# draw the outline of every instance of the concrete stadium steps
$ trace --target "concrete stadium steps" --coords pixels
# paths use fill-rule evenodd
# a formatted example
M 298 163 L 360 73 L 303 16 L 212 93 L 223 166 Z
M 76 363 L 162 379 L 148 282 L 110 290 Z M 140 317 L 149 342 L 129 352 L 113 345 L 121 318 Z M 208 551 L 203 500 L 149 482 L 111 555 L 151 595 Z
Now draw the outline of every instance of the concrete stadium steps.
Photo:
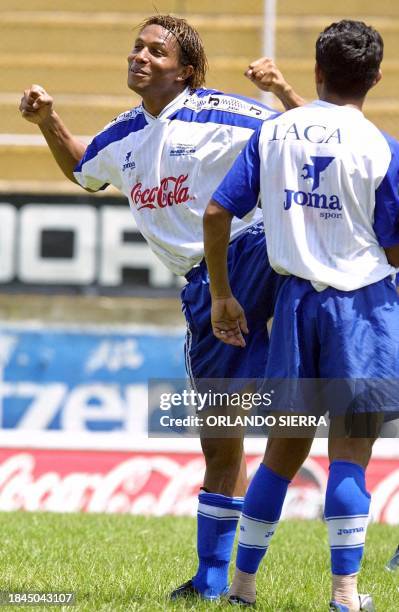
M 378 128 L 390 134 L 394 137 L 399 140 L 399 102 L 395 99 L 387 99 L 382 101 L 374 100 L 370 98 L 364 107 L 364 114 L 369 120 L 376 124 Z
M 14 181 L 22 180 L 27 181 L 39 181 L 64 182 L 65 178 L 52 157 L 46 146 L 31 146 L 4 144 L 0 144 L 0 156 L 1 180 Z
M 42 53 L 52 54 L 73 53 L 82 56 L 99 53 L 116 56 L 122 60 L 129 51 L 135 35 L 133 25 L 140 22 L 140 18 L 137 14 L 127 15 L 112 13 L 105 14 L 63 13 L 28 14 L 4 13 L 0 15 L 0 53 L 14 53 L 24 55 Z M 199 30 L 210 58 L 224 56 L 236 56 L 237 46 L 251 57 L 257 57 L 261 52 L 262 21 L 258 16 L 244 15 L 238 17 L 208 16 L 191 15 L 190 20 Z M 277 23 L 277 57 L 292 58 L 306 58 L 313 57 L 315 40 L 327 23 L 324 17 L 301 17 L 280 17 Z M 379 17 L 374 19 L 373 24 L 383 34 L 388 57 L 399 52 L 399 16 L 395 18 Z
M 363 18 L 374 25 L 374 18 L 383 15 L 388 17 L 399 16 L 399 3 L 394 0 L 380 0 L 376 2 L 373 0 L 335 0 L 331 2 L 316 0 L 303 0 L 299 3 L 298 0 L 277 0 L 277 7 L 278 15 L 302 16 L 303 15 L 316 15 L 323 16 L 327 26 L 329 21 L 338 20 L 344 18 L 361 19 Z M 246 0 L 249 5 L 252 0 Z M 210 5 L 212 0 L 207 0 Z M 223 1 L 228 2 L 228 0 Z
M 286 79 L 301 95 L 307 99 L 315 98 L 316 94 L 314 79 L 314 60 L 296 59 L 277 59 L 276 63 L 278 67 L 283 73 Z M 387 98 L 397 98 L 398 92 L 399 60 L 395 59 L 387 59 L 383 61 L 382 68 L 383 77 L 376 87 L 371 90 L 368 97 L 372 100 L 381 100 Z
M 0 68 L 6 76 L 6 85 L 7 91 L 18 91 L 22 88 L 28 87 L 33 83 L 39 83 L 51 93 L 107 95 L 128 95 L 127 80 L 127 63 L 123 58 L 98 54 L 81 56 L 69 54 L 31 54 L 26 57 L 19 54 L 0 54 Z
M 79 13 L 69 15 L 65 13 L 61 19 L 55 14 L 21 16 L 20 19 L 6 14 L 0 15 L 0 53 L 19 53 L 24 56 L 31 53 L 61 54 L 66 52 L 84 55 L 104 52 L 122 59 L 126 57 L 132 46 L 136 33 L 133 29 L 134 25 L 141 22 L 141 18 L 136 15 L 106 14 L 94 15 Z M 234 56 L 237 50 L 237 41 L 240 40 L 240 46 L 250 55 L 259 55 L 261 48 L 261 32 L 262 22 L 256 17 L 244 16 L 239 19 L 235 18 L 194 16 L 189 20 L 199 29 L 209 56 L 228 55 Z
M 143 13 L 144 16 L 148 16 L 158 13 L 162 14 L 167 13 L 173 13 L 175 14 L 184 12 L 184 7 L 191 4 L 190 11 L 194 4 L 192 0 L 188 2 L 185 0 L 112 0 L 112 3 L 108 0 L 7 0 L 7 11 L 26 12 L 26 11 L 43 12 L 82 12 L 101 13 L 113 11 L 117 12 L 134 13 Z M 222 0 L 227 4 L 237 4 L 239 12 L 252 12 L 246 9 L 244 0 L 237 2 L 233 0 L 233 2 Z M 255 12 L 261 12 L 261 8 L 262 0 L 248 0 Z M 198 2 L 196 2 L 194 12 L 198 12 Z M 206 5 L 209 0 L 205 0 Z
M 323 17 L 317 16 L 299 17 L 279 17 L 276 27 L 276 58 L 293 59 L 303 58 L 305 59 L 314 58 L 315 52 L 315 43 L 319 34 L 331 21 Z M 380 32 L 384 39 L 386 58 L 394 58 L 398 56 L 399 48 L 399 18 L 389 18 L 384 16 L 373 19 L 373 26 Z M 256 29 L 253 34 L 256 36 Z
M 202 0 L 200 4 L 197 0 L 135 0 L 113 0 L 111 4 L 108 0 L 46 0 L 7 0 L 7 10 L 20 12 L 27 11 L 48 11 L 57 12 L 61 11 L 70 12 L 84 11 L 93 13 L 114 11 L 130 13 L 135 12 L 142 12 L 146 17 L 155 13 L 173 13 L 190 18 L 200 10 L 202 14 L 209 14 L 224 13 L 228 15 L 254 14 L 262 16 L 264 4 L 264 0 Z M 361 16 L 371 16 L 384 14 L 388 16 L 399 16 L 399 3 L 394 0 L 381 0 L 377 3 L 366 0 L 335 0 L 332 4 L 318 0 L 308 0 L 300 2 L 296 0 L 278 0 L 277 7 L 279 15 L 324 15 L 328 17 L 348 17 L 357 19 Z
M 99 131 L 115 117 L 120 113 L 136 106 L 141 101 L 132 92 L 132 96 L 76 95 L 55 94 L 55 108 L 73 134 L 82 134 L 93 135 Z M 0 94 L 0 139 L 2 133 L 39 134 L 38 127 L 22 118 L 18 110 L 21 94 Z

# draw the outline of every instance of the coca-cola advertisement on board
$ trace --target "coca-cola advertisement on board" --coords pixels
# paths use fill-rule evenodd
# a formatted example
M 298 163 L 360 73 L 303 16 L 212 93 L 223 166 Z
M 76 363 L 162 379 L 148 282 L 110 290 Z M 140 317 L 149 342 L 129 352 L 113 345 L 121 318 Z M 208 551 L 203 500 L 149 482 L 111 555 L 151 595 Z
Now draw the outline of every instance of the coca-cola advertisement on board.
M 4 449 L 0 451 L 0 511 L 20 510 L 62 512 L 95 512 L 141 514 L 160 516 L 167 514 L 195 516 L 198 493 L 203 481 L 204 463 L 201 453 L 153 451 L 149 452 L 141 451 L 122 452 L 70 450 Z M 307 460 L 289 488 L 283 512 L 283 518 L 313 519 L 322 517 L 325 489 L 328 472 L 328 457 L 314 456 Z M 371 519 L 376 521 L 393 524 L 399 524 L 399 459 L 376 459 L 371 462 L 368 471 L 368 488 L 372 495 Z M 253 474 L 261 460 L 261 455 L 247 454 L 249 474 Z

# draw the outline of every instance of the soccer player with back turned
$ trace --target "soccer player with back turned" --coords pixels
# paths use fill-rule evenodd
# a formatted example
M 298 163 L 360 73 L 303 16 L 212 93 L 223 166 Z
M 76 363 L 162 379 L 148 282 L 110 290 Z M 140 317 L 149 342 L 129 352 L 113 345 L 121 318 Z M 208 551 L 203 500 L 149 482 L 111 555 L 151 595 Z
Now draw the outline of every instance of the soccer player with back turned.
M 360 382 L 364 390 L 370 385 L 372 402 L 366 406 L 354 395 L 350 417 L 353 424 L 360 423 L 373 412 L 379 418 L 397 413 L 396 381 L 399 377 L 399 301 L 393 278 L 399 263 L 399 143 L 381 132 L 363 116 L 362 107 L 367 93 L 381 78 L 380 65 L 383 53 L 383 40 L 377 31 L 361 22 L 344 20 L 328 27 L 317 39 L 315 76 L 319 99 L 264 123 L 251 139 L 214 195 L 204 215 L 205 252 L 211 281 L 212 322 L 215 335 L 225 343 L 242 346 L 247 325 L 244 311 L 231 292 L 225 258 L 231 218 L 244 216 L 261 195 L 270 263 L 276 271 L 287 276 L 277 297 L 266 377 L 280 379 L 317 379 Z M 357 579 L 363 554 L 370 502 L 365 482 L 365 473 L 378 429 L 359 436 L 355 430 L 347 437 L 332 436 L 342 397 L 337 396 L 335 410 L 330 408 L 329 471 L 324 512 L 328 527 L 331 553 L 332 585 L 331 612 L 354 612 L 374 609 L 371 596 L 358 596 Z M 300 464 L 293 462 L 291 448 L 299 441 L 276 438 L 268 441 L 265 457 L 250 485 L 245 498 L 240 526 L 236 573 L 230 592 L 230 602 L 251 605 L 255 600 L 256 572 L 277 527 L 287 489 Z

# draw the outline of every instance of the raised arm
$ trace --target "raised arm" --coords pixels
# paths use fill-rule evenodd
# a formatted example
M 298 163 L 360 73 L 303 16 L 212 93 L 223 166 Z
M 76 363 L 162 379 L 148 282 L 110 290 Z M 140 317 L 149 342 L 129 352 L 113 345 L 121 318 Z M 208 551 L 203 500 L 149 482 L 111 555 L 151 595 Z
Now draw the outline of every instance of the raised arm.
M 282 103 L 287 110 L 306 104 L 305 99 L 295 92 L 291 85 L 285 79 L 282 73 L 277 67 L 272 59 L 267 57 L 263 57 L 251 63 L 244 74 L 248 78 L 260 89 L 264 91 L 273 93 Z
M 77 182 L 73 174 L 73 170 L 84 154 L 86 149 L 86 145 L 71 134 L 53 108 L 53 99 L 40 85 L 33 85 L 24 91 L 19 108 L 22 116 L 28 121 L 37 125 L 40 129 L 59 167 L 67 178 L 76 183 Z
M 215 201 L 211 200 L 205 212 L 203 220 L 204 226 L 204 237 L 205 255 L 210 281 L 210 289 L 212 301 L 211 320 L 214 335 L 220 340 L 234 346 L 246 347 L 243 333 L 248 333 L 248 329 L 244 311 L 232 294 L 229 281 L 227 263 L 227 252 L 229 244 L 231 222 L 233 215 Z

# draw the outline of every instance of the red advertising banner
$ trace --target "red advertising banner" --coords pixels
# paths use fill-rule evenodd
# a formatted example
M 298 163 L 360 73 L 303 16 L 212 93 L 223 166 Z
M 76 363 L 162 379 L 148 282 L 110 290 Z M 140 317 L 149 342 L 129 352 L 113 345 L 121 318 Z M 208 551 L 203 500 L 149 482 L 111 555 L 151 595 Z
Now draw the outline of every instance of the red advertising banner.
M 159 451 L 144 452 L 140 451 L 124 452 L 85 450 L 31 449 L 0 449 L 0 511 L 25 510 L 32 511 L 77 512 L 75 511 L 141 514 L 160 516 L 167 514 L 182 515 L 195 515 L 198 491 L 202 483 L 204 471 L 204 461 L 200 453 L 183 453 Z M 322 516 L 328 469 L 328 459 L 324 456 L 313 456 L 308 459 L 290 487 L 283 513 L 284 518 L 318 518 Z M 373 520 L 393 524 L 399 524 L 399 459 L 377 458 L 371 461 L 368 471 L 368 488 L 373 498 L 371 514 Z M 248 454 L 248 466 L 250 475 L 256 469 L 261 459 L 260 455 Z

